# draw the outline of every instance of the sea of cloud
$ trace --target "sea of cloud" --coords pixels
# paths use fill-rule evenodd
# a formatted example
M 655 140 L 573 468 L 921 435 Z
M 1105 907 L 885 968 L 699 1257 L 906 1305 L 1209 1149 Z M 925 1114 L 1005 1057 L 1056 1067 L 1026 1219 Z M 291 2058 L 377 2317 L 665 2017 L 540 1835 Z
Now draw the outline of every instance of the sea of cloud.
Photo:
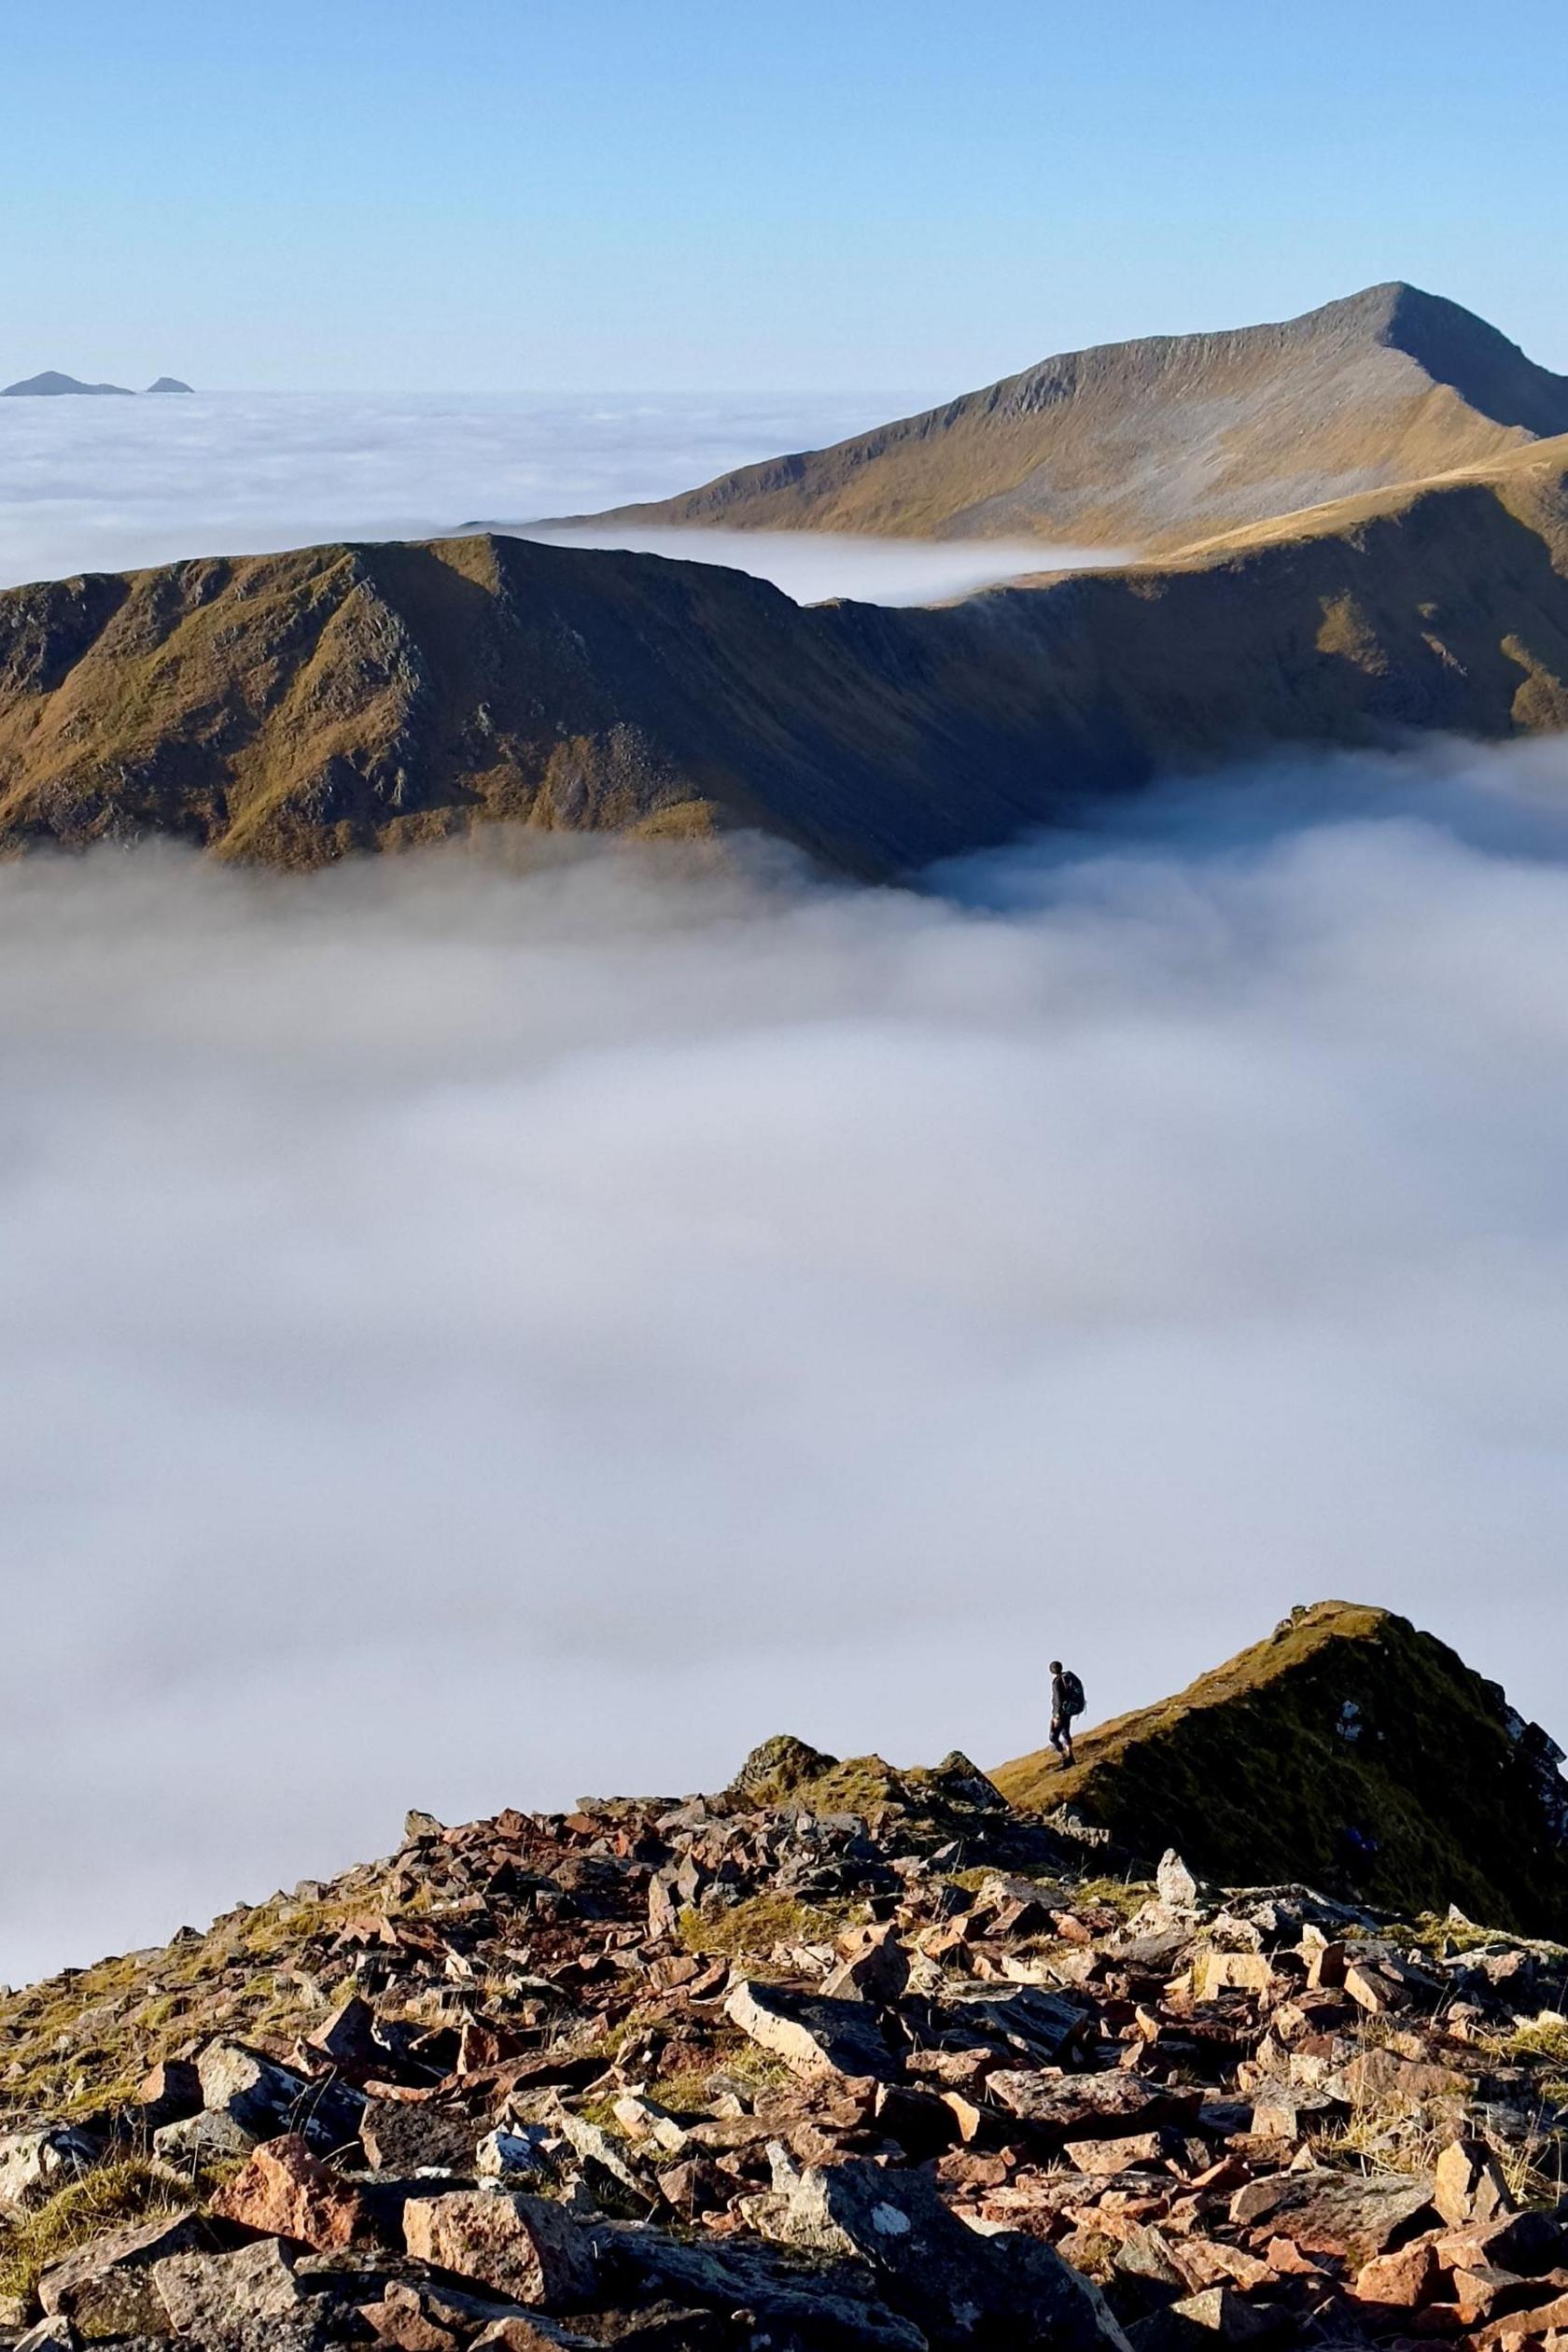
M 124 568 L 201 554 L 262 552 L 334 539 L 436 535 L 487 518 L 582 512 L 686 489 L 736 465 L 786 449 L 824 444 L 918 403 L 896 395 L 767 400 L 752 397 L 357 396 L 221 393 L 172 397 L 0 399 L 0 586 L 85 570 Z M 1025 541 L 973 547 L 704 531 L 696 534 L 577 533 L 581 544 L 633 545 L 760 571 L 803 602 L 840 594 L 903 603 L 933 599 L 1074 557 Z
M 1334 1594 L 1391 1603 L 1440 1631 L 1561 1731 L 1568 1504 L 1568 749 L 1557 743 L 1393 762 L 1295 762 L 1145 805 L 1132 824 L 950 868 L 925 893 L 825 887 L 772 852 L 722 868 L 603 847 L 539 860 L 506 839 L 296 881 L 241 875 L 156 847 L 0 869 L 1 1760 L 9 1825 L 0 1975 L 82 1960 L 393 1845 L 407 1804 L 455 1818 L 588 1793 L 712 1785 L 772 1729 L 912 1760 L 959 1743 L 988 1764 L 1041 1743 L 1047 1658 L 1077 1664 L 1096 1716 L 1169 1689 L 1303 1601 Z

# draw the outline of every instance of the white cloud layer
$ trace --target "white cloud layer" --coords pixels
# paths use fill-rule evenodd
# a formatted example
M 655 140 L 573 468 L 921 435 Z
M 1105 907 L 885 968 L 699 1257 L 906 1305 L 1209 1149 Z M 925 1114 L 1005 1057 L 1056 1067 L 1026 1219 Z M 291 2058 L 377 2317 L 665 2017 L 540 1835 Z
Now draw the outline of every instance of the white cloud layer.
M 91 569 L 119 569 L 201 554 L 261 552 L 337 538 L 434 535 L 485 518 L 582 511 L 677 492 L 750 459 L 833 441 L 912 403 L 908 399 L 602 398 L 273 395 L 226 393 L 180 398 L 0 399 L 0 586 Z M 1029 542 L 971 549 L 784 535 L 629 533 L 582 543 L 648 546 L 762 571 L 802 600 L 846 594 L 903 603 L 949 595 L 1052 561 L 1052 553 Z
M 861 429 L 886 412 L 866 395 L 777 401 L 738 397 L 356 396 L 216 393 L 152 399 L 49 398 L 0 399 L 0 586 L 91 568 L 121 568 L 195 554 L 264 551 L 336 537 L 413 535 L 448 531 L 483 515 L 579 511 L 675 492 L 744 461 Z
M 0 1473 L 7 1639 L 0 1655 L 0 1753 L 10 1827 L 0 1975 L 85 1959 L 389 1846 L 411 1802 L 453 1817 L 599 1791 L 713 1785 L 773 1729 L 914 1759 L 959 1743 L 990 1763 L 1041 1742 L 1046 1658 L 1078 1664 L 1096 1715 L 1160 1693 L 1267 1628 L 1294 1602 L 1335 1594 L 1391 1603 L 1441 1632 L 1561 1730 L 1568 1511 L 1568 753 L 1555 745 L 1293 768 L 1141 811 L 1139 833 L 1017 851 L 945 875 L 943 897 L 816 887 L 770 858 L 740 877 L 604 850 L 520 874 L 488 845 L 281 883 L 151 850 L 0 869 Z
M 714 528 L 608 526 L 522 532 L 525 537 L 592 549 L 619 548 L 734 567 L 771 581 L 800 604 L 842 597 L 887 605 L 910 605 L 960 596 L 986 586 L 1032 574 L 1114 562 L 1113 552 L 1051 545 L 1039 540 L 918 541 L 814 532 L 765 532 Z

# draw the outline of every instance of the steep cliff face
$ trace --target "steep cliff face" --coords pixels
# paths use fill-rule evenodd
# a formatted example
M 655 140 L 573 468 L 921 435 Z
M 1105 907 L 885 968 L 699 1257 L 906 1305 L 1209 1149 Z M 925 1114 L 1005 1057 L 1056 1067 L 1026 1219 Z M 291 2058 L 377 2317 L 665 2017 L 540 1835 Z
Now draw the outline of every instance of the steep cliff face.
M 1048 1748 L 1002 1767 L 992 1777 L 1014 1803 L 1068 1812 L 1141 1855 L 1175 1845 L 1196 1869 L 1224 1880 L 1308 1880 L 1412 1913 L 1457 1905 L 1469 1916 L 1543 1935 L 1568 1935 L 1568 1785 L 1557 1771 L 1562 1753 L 1540 1728 L 1523 1723 L 1503 1694 L 1438 1640 L 1387 1611 L 1331 1602 L 1295 1612 L 1272 1634 L 1170 1699 L 1084 1733 L 1071 1768 Z
M 1379 286 L 1287 322 L 1224 332 L 1146 339 L 1060 355 L 984 389 L 820 451 L 793 454 L 741 469 L 672 499 L 614 510 L 613 521 L 950 538 L 1033 535 L 1060 543 L 1169 549 L 1226 527 L 1429 474 L 1491 461 L 1526 440 L 1568 432 L 1568 381 L 1537 366 L 1489 324 L 1450 301 L 1400 283 Z
M 229 856 L 307 867 L 356 849 L 402 847 L 499 819 L 544 829 L 684 836 L 740 826 L 771 831 L 847 874 L 884 878 L 1076 812 L 1085 800 L 1279 743 L 1364 744 L 1435 728 L 1495 738 L 1568 722 L 1568 440 L 1525 449 L 1485 474 L 1380 494 L 1222 539 L 1164 564 L 1050 577 L 937 608 L 902 611 L 844 603 L 802 609 L 765 583 L 728 569 L 477 536 L 425 544 L 336 547 L 43 584 L 0 595 L 0 847 L 173 834 Z

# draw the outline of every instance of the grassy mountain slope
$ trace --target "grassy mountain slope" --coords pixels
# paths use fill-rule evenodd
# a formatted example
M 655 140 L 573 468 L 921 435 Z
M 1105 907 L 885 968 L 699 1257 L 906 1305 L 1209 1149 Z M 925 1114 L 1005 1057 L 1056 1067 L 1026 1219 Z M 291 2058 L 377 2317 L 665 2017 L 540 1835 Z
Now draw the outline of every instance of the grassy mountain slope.
M 1287 322 L 1226 332 L 1148 339 L 1058 356 L 991 386 L 820 451 L 794 454 L 741 469 L 678 497 L 614 510 L 613 521 L 943 538 L 1033 536 L 1060 544 L 1164 550 L 1239 524 L 1498 457 L 1524 441 L 1568 432 L 1568 381 L 1538 367 L 1492 328 L 1457 305 L 1402 284 L 1380 286 Z
M 1503 1693 L 1436 1639 L 1386 1611 L 1331 1602 L 1294 1613 L 1274 1633 L 1169 1699 L 1085 1732 L 1071 1768 L 1047 1748 L 1005 1766 L 991 1776 L 1015 1804 L 1071 1811 L 1140 1854 L 1175 1844 L 1194 1868 L 1223 1880 L 1245 1876 L 1351 1885 L 1373 1900 L 1412 1913 L 1457 1903 L 1470 1916 L 1540 1934 L 1568 1934 L 1568 1822 L 1550 1811 L 1568 1798 L 1554 1771 L 1550 1743 L 1509 1710 Z M 1374 1839 L 1376 1854 L 1354 1855 L 1346 1845 L 1348 1827 Z M 1353 1738 L 1337 1728 L 1347 1701 L 1357 1710 Z
M 727 569 L 486 538 L 319 549 L 46 583 L 0 595 L 0 847 L 169 833 L 229 855 L 298 868 L 363 847 L 400 847 L 501 818 L 545 829 L 682 836 L 761 826 L 852 875 L 887 876 L 1059 818 L 1083 800 L 1279 742 L 1357 745 L 1432 727 L 1492 737 L 1568 724 L 1568 440 L 1522 447 L 1488 470 L 1370 495 L 1226 538 L 1161 564 L 1047 577 L 939 608 L 798 607 L 767 584 Z

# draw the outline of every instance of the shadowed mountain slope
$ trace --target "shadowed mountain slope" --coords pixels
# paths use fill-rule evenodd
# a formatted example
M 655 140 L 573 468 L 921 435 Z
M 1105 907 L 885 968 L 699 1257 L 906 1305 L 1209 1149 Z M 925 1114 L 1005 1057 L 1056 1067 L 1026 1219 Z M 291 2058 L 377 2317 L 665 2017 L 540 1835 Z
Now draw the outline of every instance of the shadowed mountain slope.
M 1147 339 L 1058 356 L 987 388 L 819 451 L 787 455 L 733 472 L 679 497 L 617 509 L 599 521 L 942 538 L 1035 536 L 1060 544 L 1166 550 L 1236 525 L 1491 459 L 1527 440 L 1568 432 L 1568 381 L 1537 366 L 1491 327 L 1456 304 L 1399 283 L 1368 289 L 1288 322 L 1225 332 Z
M 1062 818 L 1090 798 L 1278 743 L 1370 744 L 1433 728 L 1493 737 L 1568 724 L 1568 441 L 1524 447 L 1488 473 L 1370 496 L 1218 541 L 1162 565 L 1042 578 L 940 608 L 798 607 L 768 584 L 728 569 L 491 539 L 326 548 L 45 583 L 0 595 L 0 847 L 168 833 L 231 855 L 288 866 L 315 865 L 355 848 L 409 846 L 502 819 L 547 829 L 687 836 L 739 826 L 768 830 L 849 875 L 886 877 Z
M 1343 1888 L 1410 1913 L 1458 1904 L 1468 1916 L 1539 1934 L 1568 1935 L 1568 1786 L 1557 1771 L 1561 1752 L 1444 1644 L 1387 1611 L 1329 1602 L 1294 1612 L 1272 1634 L 1171 1698 L 1084 1733 L 1069 1768 L 1048 1748 L 1002 1767 L 992 1777 L 1014 1804 L 1067 1810 L 1135 1853 L 1155 1854 L 1173 1844 L 1197 1869 L 1218 1878 L 1295 1879 Z

